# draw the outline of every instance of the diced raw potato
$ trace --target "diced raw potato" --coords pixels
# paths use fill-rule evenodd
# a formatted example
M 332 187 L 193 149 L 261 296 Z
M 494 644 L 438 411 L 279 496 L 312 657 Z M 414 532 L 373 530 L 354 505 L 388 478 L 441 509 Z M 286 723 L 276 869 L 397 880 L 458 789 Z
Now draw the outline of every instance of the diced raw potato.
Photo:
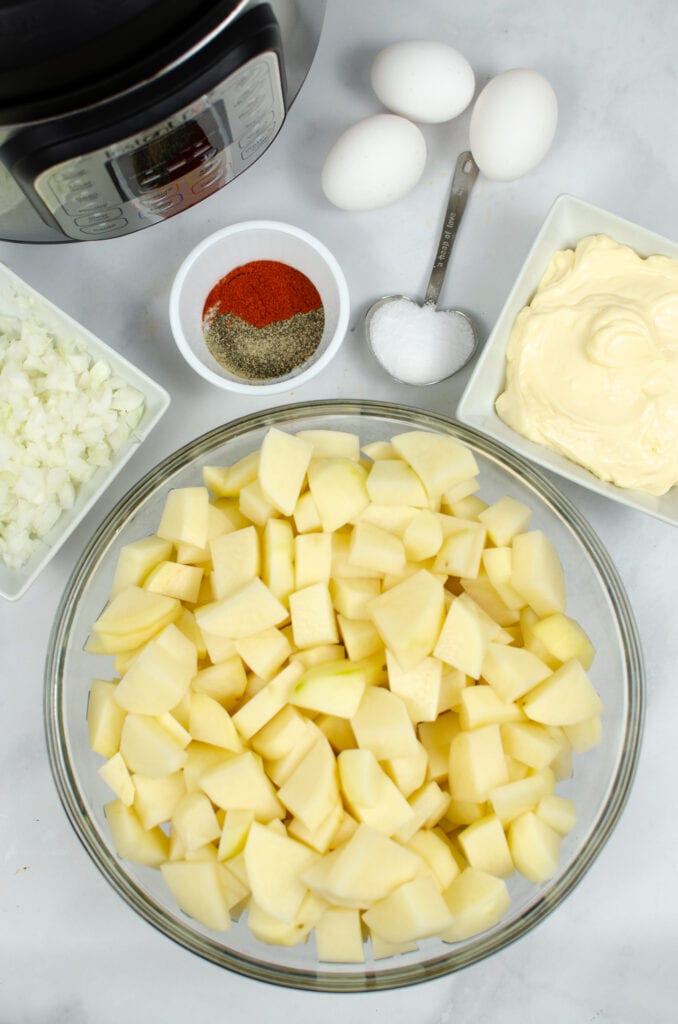
M 536 808 L 537 815 L 560 835 L 564 837 L 574 828 L 577 818 L 575 805 L 572 800 L 557 795 L 553 793 L 549 793 L 542 798 Z
M 357 518 L 357 521 L 371 524 L 398 536 L 402 539 L 407 528 L 421 510 L 408 505 L 383 505 L 370 502 Z
M 394 833 L 395 838 L 404 843 L 408 841 L 420 827 L 432 828 L 436 826 L 445 813 L 450 801 L 449 793 L 441 789 L 437 782 L 431 780 L 409 796 L 408 802 L 411 812 L 410 816 Z
M 263 493 L 274 508 L 286 515 L 292 515 L 303 486 L 307 470 L 314 448 L 312 442 L 297 435 L 293 435 L 276 428 L 269 428 L 261 445 L 258 477 Z
M 344 844 L 317 861 L 302 874 L 303 881 L 314 891 L 333 904 L 358 908 L 368 907 L 376 900 L 385 897 L 399 885 L 415 877 L 421 869 L 422 860 L 416 854 L 377 831 L 364 824 L 359 824 L 354 833 Z
M 337 622 L 341 639 L 349 659 L 355 661 L 361 660 L 381 650 L 383 646 L 381 639 L 372 621 L 366 618 L 353 619 L 337 613 Z
M 389 441 L 381 440 L 367 443 L 361 448 L 365 456 L 375 461 L 382 458 L 389 459 L 393 459 L 398 457 L 395 449 Z
M 209 493 L 206 487 L 186 487 L 169 490 L 157 531 L 158 537 L 174 542 L 184 542 L 200 548 L 206 547 L 208 536 L 208 519 Z
M 134 649 L 139 647 L 167 625 L 178 618 L 182 610 L 181 604 L 178 600 L 158 594 L 154 594 L 132 585 L 118 592 L 109 602 L 92 627 L 95 636 L 103 646 L 102 653 L 115 653 Z
M 493 927 L 506 912 L 510 904 L 510 898 L 506 884 L 502 879 L 473 867 L 467 867 L 457 876 L 443 895 L 448 908 L 453 918 L 453 922 L 440 937 L 447 942 L 457 942 Z
M 271 720 L 252 736 L 250 743 L 253 750 L 266 759 L 273 759 L 280 758 L 295 748 L 300 739 L 304 735 L 308 720 L 301 715 L 294 707 L 286 704 Z
M 444 613 L 444 591 L 442 583 L 426 570 L 421 570 L 372 600 L 369 607 L 369 614 L 385 644 L 394 654 L 403 670 L 411 669 L 432 652 L 438 638 Z
M 298 818 L 292 818 L 288 825 L 288 833 L 291 837 L 299 840 L 312 849 L 321 854 L 327 852 L 342 823 L 345 813 L 341 803 L 336 803 L 328 814 L 315 829 L 311 830 Z
M 439 780 L 447 777 L 449 769 L 449 748 L 453 738 L 460 730 L 457 714 L 448 711 L 440 714 L 434 722 L 428 723 L 423 722 L 418 724 L 417 731 L 420 739 L 427 752 L 429 762 L 428 777 Z
M 557 553 L 552 543 L 540 530 L 514 535 L 512 542 L 512 563 L 511 584 L 540 617 L 546 616 L 556 612 L 564 612 L 566 603 L 565 583 L 562 567 Z
M 433 649 L 434 656 L 476 680 L 480 677 L 487 646 L 486 633 L 481 620 L 474 607 L 455 597 L 451 603 L 437 641 Z
M 186 792 L 186 785 L 183 772 L 178 771 L 159 778 L 151 778 L 137 774 L 133 776 L 133 783 L 135 792 L 134 801 L 134 807 L 144 828 L 148 830 L 170 819 L 178 802 Z
M 339 789 L 337 777 L 337 764 L 331 747 L 325 736 L 320 736 L 277 792 L 278 798 L 294 816 L 298 818 L 311 831 L 316 830 L 339 803 Z
M 461 728 L 467 730 L 494 723 L 512 722 L 523 718 L 523 712 L 515 703 L 505 703 L 496 693 L 491 686 L 484 684 L 478 684 L 463 689 L 460 696 L 459 721 Z
M 481 803 L 487 800 L 491 790 L 504 784 L 507 779 L 506 763 L 498 724 L 492 724 L 469 731 L 461 731 L 452 739 L 449 750 L 449 789 L 452 799 L 468 802 Z
M 532 630 L 534 636 L 538 638 L 551 655 L 563 663 L 573 658 L 577 658 L 585 670 L 590 667 L 594 659 L 595 651 L 592 643 L 580 625 L 573 619 L 560 612 L 556 612 L 534 623 Z
M 438 498 L 452 486 L 469 477 L 477 475 L 478 466 L 471 451 L 455 439 L 444 435 L 423 431 L 411 431 L 394 436 L 390 442 L 397 452 L 414 470 L 423 483 L 429 498 Z
M 423 744 L 419 743 L 417 753 L 409 756 L 383 759 L 381 765 L 385 772 L 394 782 L 404 797 L 408 797 L 422 786 L 427 776 L 428 764 L 428 754 Z
M 294 524 L 298 534 L 304 534 L 308 532 L 320 530 L 322 527 L 316 504 L 310 491 L 305 491 L 299 498 L 294 511 L 293 516 Z
M 437 658 L 428 656 L 412 669 L 403 671 L 394 656 L 387 650 L 386 661 L 390 691 L 402 698 L 412 722 L 433 721 L 437 718 L 442 674 L 442 662 Z
M 271 592 L 282 602 L 286 603 L 288 597 L 295 588 L 294 543 L 293 528 L 288 520 L 270 518 L 264 526 L 262 544 L 263 550 L 262 579 Z
M 98 773 L 125 806 L 132 805 L 135 793 L 134 784 L 121 754 L 117 752 L 98 769 Z
M 235 640 L 255 634 L 285 621 L 288 615 L 287 610 L 266 586 L 260 578 L 256 577 L 228 597 L 196 609 L 196 619 L 202 631 Z
M 382 574 L 393 573 L 397 574 L 404 568 L 406 561 L 405 549 L 402 540 L 393 534 L 379 527 L 367 522 L 358 522 L 354 527 L 351 535 L 348 556 L 349 564 L 355 567 L 368 569 Z
M 144 588 L 152 592 L 166 595 L 188 603 L 193 603 L 197 601 L 204 569 L 196 565 L 190 565 L 172 561 L 161 561 L 149 573 L 143 584 Z
M 232 752 L 193 740 L 186 749 L 186 759 L 182 771 L 186 789 L 190 792 L 200 788 L 199 784 L 203 774 L 209 770 L 222 764 L 233 756 Z
M 529 692 L 523 702 L 524 711 L 530 719 L 549 725 L 571 726 L 600 714 L 603 704 L 581 663 L 576 659 L 571 659 L 555 671 L 544 681 Z
M 165 505 L 163 533 L 124 547 L 116 572 L 116 591 L 94 626 L 86 651 L 113 654 L 122 681 L 95 680 L 87 709 L 91 745 L 108 759 L 99 771 L 119 796 L 106 807 L 119 855 L 162 868 L 181 908 L 209 928 L 226 929 L 244 910 L 254 937 L 288 947 L 306 941 L 315 926 L 320 958 L 352 964 L 363 959 L 363 925 L 370 933 L 374 958 L 415 949 L 417 939 L 436 934 L 451 943 L 493 926 L 509 906 L 504 878 L 515 868 L 539 883 L 557 871 L 560 840 L 576 823 L 573 803 L 555 794 L 556 781 L 572 774 L 572 750 L 585 750 L 600 740 L 600 700 L 585 672 L 594 650 L 580 625 L 564 614 L 564 578 L 554 547 L 539 531 L 528 532 L 530 510 L 509 497 L 489 506 L 478 496 L 475 458 L 456 439 L 417 430 L 366 447 L 375 463 L 360 458 L 357 435 L 316 430 L 290 435 L 274 428 L 256 452 L 230 467 L 205 467 L 205 487 L 174 490 Z
M 317 859 L 317 855 L 302 844 L 286 836 L 280 835 L 256 821 L 250 827 L 244 849 L 244 855 L 247 875 L 254 900 L 265 911 L 280 921 L 292 923 L 306 893 L 306 887 L 301 878 L 304 871 Z
M 360 911 L 351 908 L 339 907 L 328 907 L 316 923 L 315 930 L 316 946 L 318 958 L 321 962 L 359 963 L 364 962 L 364 952 Z
M 105 758 L 111 758 L 119 749 L 121 733 L 126 714 L 115 699 L 116 682 L 96 678 L 92 683 L 89 694 L 87 712 L 88 738 L 91 749 Z
M 375 901 L 363 915 L 363 919 L 370 929 L 380 935 L 389 942 L 396 943 L 413 941 L 443 932 L 452 925 L 452 915 L 436 883 L 432 877 L 421 876 L 404 883 L 382 900 Z
M 353 432 L 322 429 L 310 429 L 299 431 L 296 436 L 312 445 L 314 458 L 322 458 L 343 457 L 357 462 L 360 457 L 360 447 L 359 436 Z
M 327 583 L 318 582 L 288 595 L 294 643 L 297 648 L 313 647 L 322 644 L 333 644 L 338 642 L 339 637 L 334 608 Z
M 191 641 L 173 624 L 169 624 L 145 645 L 131 662 L 115 691 L 115 700 L 126 710 L 148 715 L 159 715 L 176 706 L 188 690 L 191 681 L 197 670 L 197 651 Z
M 505 496 L 489 506 L 478 516 L 488 530 L 488 535 L 495 546 L 500 547 L 510 544 L 515 535 L 525 533 L 529 525 L 532 513 L 529 507 L 511 497 Z
M 443 532 L 438 516 L 428 509 L 421 509 L 411 518 L 402 535 L 406 556 L 409 561 L 421 561 L 436 556 L 440 549 L 443 541 Z
M 495 786 L 489 790 L 489 800 L 495 813 L 504 826 L 526 811 L 534 808 L 543 796 L 553 791 L 555 780 L 552 772 L 546 768 L 520 779 Z
M 294 589 L 298 590 L 315 583 L 321 582 L 329 584 L 331 576 L 332 554 L 332 543 L 330 534 L 322 533 L 309 533 L 298 535 L 294 539 L 294 562 L 295 578 Z
M 368 619 L 369 613 L 370 601 L 381 593 L 381 586 L 379 578 L 336 578 L 331 580 L 329 586 L 333 604 L 337 612 L 351 620 Z
M 510 823 L 507 834 L 508 843 L 516 870 L 534 884 L 540 884 L 551 878 L 558 870 L 560 854 L 561 836 L 533 811 L 526 811 Z
M 407 801 L 397 787 L 378 764 L 371 751 L 354 749 L 342 751 L 337 759 L 341 789 L 346 803 L 351 813 L 356 819 L 389 836 L 393 835 L 399 828 L 412 819 L 412 811 Z
M 577 753 L 583 753 L 596 746 L 600 743 L 602 736 L 602 721 L 599 714 L 576 723 L 562 727 L 570 747 Z
M 227 931 L 231 926 L 231 921 L 225 896 L 222 889 L 220 867 L 216 862 L 207 861 L 201 862 L 173 861 L 163 864 L 161 868 L 163 879 L 182 910 L 188 915 L 213 931 Z
M 381 687 L 370 686 L 366 689 L 359 706 L 350 721 L 359 746 L 372 751 L 377 760 L 393 757 L 408 756 L 416 754 L 418 750 L 418 743 L 415 731 L 403 701 L 396 695 Z
M 157 777 L 170 774 L 181 768 L 186 759 L 185 745 L 160 724 L 155 717 L 130 713 L 126 717 L 121 731 L 120 751 L 130 771 L 152 777 Z
M 441 496 L 441 507 L 444 511 L 446 508 L 451 510 L 451 505 L 459 502 L 470 495 L 476 493 L 480 487 L 480 482 L 477 476 L 471 476 L 449 487 Z
M 258 533 L 254 526 L 248 526 L 222 535 L 209 543 L 213 566 L 212 583 L 215 600 L 221 600 L 236 592 L 260 573 L 260 545 Z
M 262 528 L 266 523 L 275 513 L 275 509 L 264 493 L 258 478 L 244 487 L 239 492 L 238 503 L 239 512 L 250 522 Z
M 282 819 L 285 814 L 285 809 L 278 799 L 274 788 L 263 769 L 261 761 L 252 751 L 245 751 L 240 754 L 234 755 L 212 768 L 205 771 L 199 779 L 199 786 L 216 805 L 228 811 L 229 809 L 252 810 L 257 820 L 265 823 L 276 818 Z
M 502 823 L 496 815 L 488 815 L 469 825 L 458 834 L 458 841 L 470 866 L 501 878 L 506 878 L 513 874 L 514 867 Z
M 120 550 L 117 561 L 110 593 L 111 598 L 130 585 L 141 586 L 152 569 L 161 562 L 170 558 L 173 543 L 156 535 L 150 535 L 124 545 Z
M 273 718 L 288 702 L 294 687 L 303 674 L 303 667 L 297 663 L 289 663 L 269 682 L 234 713 L 233 721 L 240 735 L 244 740 L 248 740 Z
M 236 654 L 229 658 L 200 670 L 195 674 L 191 682 L 191 689 L 197 693 L 204 693 L 221 703 L 230 703 L 241 697 L 245 690 L 247 683 L 247 678 L 242 659 Z
M 204 466 L 202 470 L 203 481 L 206 487 L 219 497 L 237 497 L 243 487 L 257 479 L 260 455 L 258 450 L 245 456 L 229 467 Z
M 192 851 L 211 842 L 220 836 L 221 830 L 211 802 L 204 793 L 195 791 L 186 794 L 178 801 L 172 816 L 172 827 L 176 832 L 185 850 Z
M 218 860 L 227 860 L 233 857 L 244 849 L 245 844 L 250 827 L 254 820 L 254 813 L 248 809 L 232 809 L 226 811 L 219 842 L 218 853 Z
M 518 610 L 525 605 L 525 599 L 511 586 L 512 560 L 512 550 L 508 545 L 503 547 L 487 548 L 482 553 L 482 564 L 490 582 L 503 602 L 508 608 Z
M 489 642 L 482 663 L 482 676 L 490 685 L 500 699 L 507 703 L 518 700 L 540 683 L 551 675 L 551 669 L 527 649 Z
M 443 541 L 434 559 L 433 571 L 464 578 L 476 578 L 479 572 L 486 534 L 485 528 L 481 525 L 468 520 L 450 516 L 439 515 L 438 520 L 442 527 Z
M 193 739 L 238 753 L 242 748 L 240 738 L 232 719 L 227 710 L 213 698 L 205 693 L 196 692 L 191 699 L 189 713 L 189 731 Z
M 563 746 L 545 727 L 537 723 L 523 722 L 509 722 L 501 728 L 502 741 L 506 754 L 528 766 L 537 770 L 550 765 Z
M 358 463 L 343 457 L 312 459 L 308 469 L 308 482 L 324 532 L 331 532 L 354 520 L 370 501 L 366 486 L 367 471 Z
M 421 480 L 408 464 L 400 459 L 381 459 L 373 462 L 366 481 L 366 485 L 371 501 L 376 504 L 387 505 L 406 505 L 423 508 L 427 508 L 429 499 Z
M 459 867 L 451 851 L 450 846 L 443 835 L 432 829 L 425 828 L 418 831 L 407 841 L 406 846 L 421 857 L 431 871 L 441 891 L 445 891 L 459 872 Z
M 345 718 L 352 719 L 358 710 L 367 686 L 371 686 L 375 679 L 375 672 L 380 672 L 380 668 L 375 661 L 369 659 L 359 662 L 341 659 L 315 665 L 306 670 L 295 685 L 289 696 L 290 703 L 296 706 Z
M 169 857 L 169 841 L 164 832 L 158 827 L 147 830 L 143 826 L 134 809 L 125 805 L 119 798 L 105 804 L 104 811 L 110 828 L 114 847 L 120 857 L 133 862 L 157 868 Z

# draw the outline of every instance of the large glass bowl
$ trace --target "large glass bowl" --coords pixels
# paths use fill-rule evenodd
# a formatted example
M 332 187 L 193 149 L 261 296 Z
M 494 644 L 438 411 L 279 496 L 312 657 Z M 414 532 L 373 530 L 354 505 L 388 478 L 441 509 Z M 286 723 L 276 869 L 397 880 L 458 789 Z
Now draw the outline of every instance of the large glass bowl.
M 45 716 L 49 756 L 57 788 L 73 828 L 96 865 L 120 895 L 148 922 L 189 950 L 221 966 L 256 979 L 299 989 L 338 991 L 393 988 L 436 978 L 495 954 L 533 928 L 570 893 L 602 849 L 626 801 L 638 757 L 644 706 L 643 666 L 638 636 L 625 592 L 608 554 L 577 509 L 544 477 L 527 462 L 491 440 L 447 418 L 418 410 L 384 403 L 327 401 L 288 406 L 242 418 L 205 434 L 167 458 L 133 487 L 104 520 L 80 558 L 64 593 L 53 630 L 46 669 Z M 313 941 L 291 948 L 268 946 L 254 939 L 243 920 L 225 934 L 211 933 L 178 910 L 157 871 L 121 861 L 113 849 L 102 807 L 112 796 L 96 771 L 102 760 L 89 749 L 85 715 L 91 679 L 111 671 L 106 659 L 83 652 L 91 624 L 107 600 L 118 551 L 123 544 L 155 531 L 168 488 L 201 483 L 201 466 L 206 463 L 231 463 L 258 446 L 271 424 L 285 430 L 323 428 L 356 431 L 365 443 L 418 427 L 455 436 L 471 448 L 480 464 L 481 495 L 490 502 L 508 493 L 533 508 L 532 528 L 542 528 L 555 544 L 565 569 L 569 613 L 584 625 L 598 651 L 590 673 L 605 705 L 603 740 L 597 748 L 576 757 L 573 778 L 558 784 L 558 792 L 575 800 L 578 814 L 576 829 L 563 841 L 561 866 L 555 878 L 542 885 L 532 885 L 516 874 L 508 883 L 512 899 L 509 912 L 496 928 L 454 945 L 434 939 L 421 941 L 418 951 L 382 960 L 368 959 L 363 966 L 319 964 Z

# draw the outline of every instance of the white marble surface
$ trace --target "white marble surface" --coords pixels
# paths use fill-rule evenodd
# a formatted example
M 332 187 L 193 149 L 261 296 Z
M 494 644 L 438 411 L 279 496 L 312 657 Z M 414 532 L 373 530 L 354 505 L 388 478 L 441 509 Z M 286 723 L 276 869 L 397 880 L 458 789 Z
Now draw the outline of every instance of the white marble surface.
M 567 484 L 562 487 L 588 517 L 614 558 L 628 591 L 644 646 L 648 681 L 646 728 L 638 773 L 626 810 L 605 849 L 573 895 L 538 928 L 500 955 L 443 980 L 391 993 L 338 996 L 278 990 L 230 974 L 189 954 L 153 930 L 118 898 L 78 844 L 57 798 L 47 762 L 42 722 L 42 674 L 50 626 L 71 565 L 108 507 L 151 466 L 182 443 L 223 421 L 262 408 L 262 401 L 231 397 L 205 384 L 184 365 L 168 332 L 167 302 L 172 276 L 187 251 L 206 234 L 230 222 L 255 217 L 286 219 L 319 235 L 344 265 L 353 301 L 349 335 L 336 360 L 315 382 L 281 396 L 280 402 L 341 397 L 389 399 L 453 414 L 467 375 L 423 391 L 395 385 L 376 369 L 367 354 L 360 329 L 363 312 L 374 296 L 393 291 L 423 291 L 454 159 L 467 142 L 468 114 L 448 125 L 425 127 L 429 161 L 418 189 L 390 209 L 352 216 L 329 207 L 319 191 L 319 171 L 325 153 L 343 127 L 381 108 L 369 89 L 369 60 L 383 44 L 406 37 L 440 37 L 459 47 L 471 61 L 481 83 L 491 74 L 516 66 L 536 67 L 550 77 L 560 100 L 560 129 L 546 161 L 525 179 L 508 185 L 479 181 L 466 215 L 443 298 L 471 313 L 484 340 L 547 209 L 561 191 L 589 200 L 673 238 L 678 238 L 678 139 L 676 128 L 678 6 L 667 0 L 620 0 L 597 3 L 513 0 L 452 4 L 444 0 L 330 0 L 320 54 L 280 136 L 254 168 L 228 188 L 178 218 L 127 239 L 39 248 L 0 242 L 0 259 L 167 386 L 174 402 L 159 427 L 21 602 L 0 606 L 0 1024 L 105 1024 L 157 1020 L 172 1024 L 194 1016 L 255 1022 L 294 1017 L 299 1024 L 347 1022 L 531 1024 L 546 1017 L 553 1024 L 657 1024 L 675 1020 L 678 1004 L 678 828 L 673 787 L 678 768 L 675 723 L 678 712 L 676 602 L 677 532 L 670 527 Z

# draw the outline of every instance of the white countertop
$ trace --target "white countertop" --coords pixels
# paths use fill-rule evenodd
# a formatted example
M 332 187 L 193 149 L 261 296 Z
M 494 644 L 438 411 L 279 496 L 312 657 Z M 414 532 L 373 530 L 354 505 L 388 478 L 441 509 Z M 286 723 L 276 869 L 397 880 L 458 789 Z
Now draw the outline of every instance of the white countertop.
M 162 383 L 173 395 L 169 412 L 98 504 L 21 601 L 0 605 L 0 923 L 0 1024 L 74 1024 L 205 1019 L 257 1022 L 294 1017 L 297 1024 L 364 1022 L 530 1024 L 546 1018 L 553 1024 L 656 1024 L 676 1020 L 678 999 L 678 825 L 673 788 L 678 773 L 676 579 L 678 548 L 676 529 L 562 481 L 562 488 L 589 519 L 614 559 L 628 592 L 644 647 L 648 682 L 646 726 L 639 768 L 628 804 L 609 842 L 570 898 L 531 933 L 497 956 L 442 980 L 398 991 L 360 995 L 302 994 L 249 981 L 203 961 L 154 931 L 117 896 L 80 846 L 60 805 L 49 771 L 42 722 L 42 674 L 50 627 L 72 564 L 107 510 L 145 471 L 184 442 L 227 420 L 265 407 L 261 400 L 232 397 L 200 380 L 181 360 L 168 328 L 167 301 L 173 275 L 187 251 L 207 234 L 238 219 L 284 219 L 316 233 L 344 266 L 352 298 L 351 328 L 337 357 L 316 381 L 282 395 L 276 404 L 321 398 L 379 398 L 453 415 L 469 372 L 428 390 L 397 386 L 376 368 L 366 350 L 361 329 L 363 313 L 375 296 L 400 291 L 421 295 L 430 269 L 454 160 L 467 143 L 468 113 L 448 125 L 423 126 L 430 152 L 424 177 L 414 192 L 389 209 L 353 215 L 329 207 L 319 189 L 319 169 L 332 142 L 347 125 L 381 109 L 369 86 L 370 59 L 385 43 L 409 37 L 444 39 L 463 51 L 483 83 L 491 74 L 520 65 L 545 72 L 560 99 L 560 121 L 554 145 L 540 168 L 511 185 L 478 180 L 461 229 L 442 299 L 470 313 L 484 341 L 549 206 L 563 191 L 588 200 L 672 238 L 678 238 L 678 133 L 676 129 L 678 6 L 667 0 L 610 0 L 606 3 L 501 0 L 451 5 L 447 0 L 330 0 L 320 53 L 279 137 L 254 167 L 222 191 L 175 219 L 127 238 L 107 242 L 35 247 L 0 242 L 0 260 Z

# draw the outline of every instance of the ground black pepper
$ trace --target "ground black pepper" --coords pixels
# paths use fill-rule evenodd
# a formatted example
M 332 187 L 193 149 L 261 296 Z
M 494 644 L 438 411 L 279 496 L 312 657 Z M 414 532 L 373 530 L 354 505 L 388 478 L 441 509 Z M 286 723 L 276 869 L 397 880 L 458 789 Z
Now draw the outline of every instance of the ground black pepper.
M 322 307 L 307 312 L 295 314 L 284 320 L 275 321 L 264 326 L 255 326 L 231 313 L 213 315 L 205 323 L 205 338 L 208 349 L 220 365 L 229 372 L 245 380 L 261 382 L 285 376 L 300 366 L 314 354 L 320 342 L 324 328 L 324 311 Z

